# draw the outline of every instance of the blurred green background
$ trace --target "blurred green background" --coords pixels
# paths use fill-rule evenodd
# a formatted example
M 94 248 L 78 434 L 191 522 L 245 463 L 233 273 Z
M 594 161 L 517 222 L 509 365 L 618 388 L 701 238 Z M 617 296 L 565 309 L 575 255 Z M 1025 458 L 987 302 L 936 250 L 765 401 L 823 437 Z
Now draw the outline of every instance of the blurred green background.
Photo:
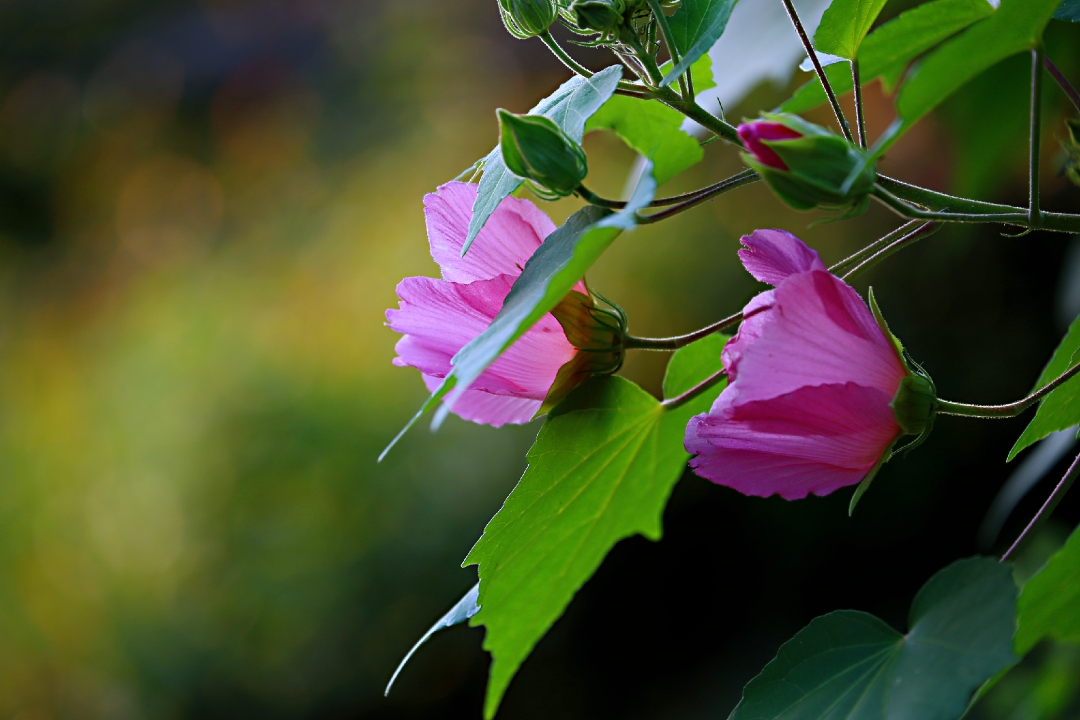
M 427 253 L 421 198 L 488 151 L 496 138 L 495 106 L 523 112 L 567 76 L 538 42 L 515 41 L 502 29 L 493 0 L 10 0 L 0 5 L 0 717 L 33 720 L 68 718 L 478 718 L 486 671 L 481 631 L 459 627 L 436 636 L 414 659 L 387 700 L 381 689 L 410 644 L 476 580 L 460 563 L 520 474 L 536 425 L 495 430 L 452 419 L 437 435 L 415 429 L 382 465 L 374 458 L 426 395 L 416 372 L 390 366 L 396 336 L 381 324 L 400 277 L 437 272 Z M 792 503 L 746 498 L 687 474 L 675 491 L 659 545 L 638 538 L 621 544 L 525 665 L 504 702 L 501 717 L 724 717 L 779 644 L 815 615 L 843 606 L 869 610 L 901 627 L 910 597 L 933 571 L 976 550 L 975 531 L 1010 469 L 1002 461 L 1023 420 L 982 424 L 945 419 L 924 449 L 885 468 L 853 520 L 846 517 L 847 495 Z M 1063 270 L 1069 239 L 1038 233 L 1010 240 L 994 229 L 949 229 L 859 279 L 859 290 L 873 283 L 890 322 L 950 399 L 995 402 L 1025 393 L 1076 311 L 1061 301 L 1080 280 Z M 627 309 L 637 335 L 688 332 L 735 311 L 758 289 L 735 260 L 738 236 L 757 227 L 786 226 L 834 261 L 897 224 L 878 206 L 856 221 L 806 227 L 823 216 L 787 212 L 760 186 L 751 186 L 674 220 L 623 236 L 590 276 L 591 284 Z M 1026 58 L 1015 58 L 974 83 L 898 145 L 884 167 L 901 178 L 1016 203 L 1025 197 Z M 1073 649 L 1047 647 L 1004 683 L 981 711 L 988 718 L 1074 717 L 1080 659 Z M 1079 192 L 1055 174 L 1065 106 L 1048 82 L 1045 207 L 1080 210 Z M 618 196 L 634 157 L 611 136 L 587 137 L 594 189 Z M 716 142 L 703 163 L 664 190 L 688 190 L 738 170 L 736 154 Z M 1080 32 L 1056 22 L 1048 42 L 1051 55 L 1075 78 L 1080 74 Z M 665 357 L 632 355 L 623 373 L 656 391 Z M 1073 497 L 1031 553 L 1048 553 L 1080 517 Z M 774 106 L 787 89 L 765 84 L 729 115 L 736 117 Z M 880 132 L 891 118 L 888 98 L 869 90 L 870 130 Z M 1012 538 L 1045 492 L 1041 487 L 1014 512 L 1003 537 Z M 565 201 L 546 207 L 558 221 L 575 208 Z M 581 52 L 597 68 L 608 60 Z

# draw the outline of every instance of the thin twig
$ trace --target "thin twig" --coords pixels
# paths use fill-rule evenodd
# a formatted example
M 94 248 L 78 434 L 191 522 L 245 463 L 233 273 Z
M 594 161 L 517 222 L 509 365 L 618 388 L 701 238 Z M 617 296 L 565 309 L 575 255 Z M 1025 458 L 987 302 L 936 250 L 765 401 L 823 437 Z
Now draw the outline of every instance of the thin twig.
M 865 122 L 865 118 L 858 60 L 854 58 L 850 61 L 854 91 L 854 98 L 859 145 L 863 148 L 867 148 L 867 142 Z
M 703 192 L 689 199 L 672 206 L 662 211 L 649 215 L 639 215 L 637 219 L 638 224 L 650 224 L 658 222 L 690 209 L 721 194 L 737 188 L 761 180 L 760 176 L 755 171 L 747 169 L 728 179 L 709 188 L 708 192 Z
M 1040 208 L 1040 193 L 1039 182 L 1040 160 L 1041 121 L 1042 89 L 1042 66 L 1043 50 L 1041 44 L 1032 51 L 1030 125 L 1029 132 L 1029 207 L 1028 218 L 1031 227 L 1038 227 L 1041 215 Z
M 916 229 L 893 242 L 864 260 L 859 264 L 840 277 L 844 280 L 880 262 L 909 244 L 925 238 L 939 230 L 941 226 L 932 222 L 926 222 Z
M 712 387 L 726 376 L 726 370 L 720 370 L 708 378 L 689 390 L 673 398 L 665 400 L 660 403 L 662 407 L 668 410 L 674 409 L 684 404 Z
M 984 419 L 1010 418 L 1019 415 L 1080 372 L 1080 363 L 1078 363 L 1035 392 L 1016 402 L 1002 405 L 990 405 L 986 406 L 952 402 L 938 399 L 938 410 L 939 414 L 973 417 Z
M 865 246 L 846 258 L 829 267 L 829 271 L 838 275 L 847 267 L 863 260 L 867 255 L 877 251 L 881 246 L 886 245 L 905 234 L 920 224 L 920 220 L 910 220 L 882 237 Z
M 1048 56 L 1044 54 L 1043 59 L 1044 66 L 1057 83 L 1069 98 L 1077 110 L 1080 111 L 1080 94 L 1058 67 Z
M 708 195 L 724 188 L 729 181 L 723 181 L 692 191 L 677 195 L 655 199 L 649 203 L 648 207 L 666 207 L 697 198 L 703 195 Z M 611 200 L 597 195 L 581 185 L 576 192 L 589 203 L 601 207 L 618 210 L 625 208 L 626 201 Z
M 1062 478 L 1039 510 L 1012 545 L 1002 556 L 1001 562 L 1006 562 L 1013 556 L 1022 543 L 1053 511 L 1062 498 L 1068 491 L 1080 472 L 1080 454 L 1074 460 Z
M 784 6 L 806 52 L 824 89 L 844 135 L 849 142 L 853 142 L 851 131 L 834 92 L 809 38 L 800 20 L 791 0 L 782 0 Z

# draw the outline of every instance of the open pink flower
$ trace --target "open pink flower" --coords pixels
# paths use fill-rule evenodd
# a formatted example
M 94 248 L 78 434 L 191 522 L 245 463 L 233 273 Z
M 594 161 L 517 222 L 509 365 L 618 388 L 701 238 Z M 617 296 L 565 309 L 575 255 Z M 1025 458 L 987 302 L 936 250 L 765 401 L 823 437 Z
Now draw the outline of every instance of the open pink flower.
M 399 309 L 386 311 L 389 327 L 405 336 L 397 342 L 394 365 L 417 367 L 430 391 L 435 389 L 451 369 L 450 359 L 465 345 L 488 327 L 528 259 L 555 227 L 551 220 L 530 201 L 508 197 L 495 210 L 465 257 L 460 257 L 477 193 L 475 185 L 451 181 L 425 197 L 425 214 L 431 253 L 444 278 L 407 277 L 398 284 Z M 453 405 L 453 412 L 466 419 L 496 426 L 529 422 L 540 407 L 559 370 L 576 352 L 556 319 L 548 313 L 498 358 Z M 577 291 L 586 292 L 584 285 L 578 282 Z
M 746 247 L 738 252 L 747 270 L 756 278 L 776 287 L 757 296 L 745 307 L 743 325 L 721 354 L 730 382 L 708 413 L 694 417 L 686 429 L 685 448 L 695 456 L 690 464 L 700 476 L 748 495 L 765 497 L 776 493 L 788 500 L 803 498 L 810 493 L 825 495 L 839 488 L 859 483 L 903 432 L 889 406 L 908 370 L 858 293 L 827 270 L 817 253 L 796 237 L 782 230 L 759 230 L 741 240 Z

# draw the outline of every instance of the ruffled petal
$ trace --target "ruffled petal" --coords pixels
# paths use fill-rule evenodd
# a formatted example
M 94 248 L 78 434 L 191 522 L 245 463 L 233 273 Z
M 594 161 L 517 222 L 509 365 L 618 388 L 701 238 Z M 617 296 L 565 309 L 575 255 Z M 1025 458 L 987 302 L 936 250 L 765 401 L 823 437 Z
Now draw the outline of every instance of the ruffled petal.
M 750 274 L 758 280 L 778 287 L 784 279 L 794 274 L 827 269 L 817 252 L 808 246 L 801 239 L 786 231 L 778 229 L 761 229 L 740 238 L 744 248 L 739 250 L 738 254 L 744 266 Z
M 490 280 L 461 284 L 425 277 L 406 278 L 398 286 L 400 309 L 387 311 L 388 323 L 393 330 L 406 335 L 397 343 L 395 365 L 415 367 L 425 374 L 437 378 L 445 377 L 451 367 L 451 358 L 466 344 L 486 329 L 499 310 L 512 284 L 513 277 L 502 275 Z M 576 350 L 567 340 L 557 320 L 548 313 L 501 355 L 472 385 L 472 389 L 542 401 L 561 366 L 572 358 Z
M 440 267 L 443 278 L 451 282 L 469 283 L 505 274 L 515 277 L 520 274 L 527 260 L 556 227 L 549 217 L 528 200 L 508 197 L 501 202 L 478 235 L 465 257 L 461 258 L 461 250 L 467 235 L 477 191 L 477 185 L 452 181 L 439 187 L 438 192 L 426 195 L 424 199 L 426 224 L 432 257 Z
M 499 427 L 505 424 L 523 424 L 530 421 L 542 405 L 542 401 L 505 395 L 497 395 L 470 387 L 461 395 L 452 408 L 452 412 L 466 420 Z M 441 378 L 424 375 L 423 378 L 428 390 L 434 392 L 442 382 Z
M 737 380 L 738 372 L 738 367 L 744 351 L 754 343 L 764 333 L 767 326 L 774 319 L 771 311 L 775 302 L 774 291 L 767 291 L 756 295 L 743 309 L 743 319 L 735 336 L 725 344 L 721 354 L 722 363 L 728 376 L 729 384 L 733 383 Z
M 895 350 L 876 323 L 867 306 L 853 289 L 828 272 L 814 271 L 790 276 L 774 292 L 772 306 L 756 331 L 758 335 L 750 342 L 740 344 L 738 375 L 735 384 L 742 402 L 772 398 L 809 386 L 853 382 L 864 387 L 874 388 L 892 398 L 906 372 Z
M 690 461 L 690 465 L 697 474 L 716 483 L 733 489 L 745 495 L 763 497 L 777 494 L 786 500 L 801 499 L 812 493 L 822 497 L 840 488 L 856 484 L 862 480 L 871 468 L 850 469 L 837 467 L 790 457 L 745 450 L 719 449 L 715 452 L 697 456 Z

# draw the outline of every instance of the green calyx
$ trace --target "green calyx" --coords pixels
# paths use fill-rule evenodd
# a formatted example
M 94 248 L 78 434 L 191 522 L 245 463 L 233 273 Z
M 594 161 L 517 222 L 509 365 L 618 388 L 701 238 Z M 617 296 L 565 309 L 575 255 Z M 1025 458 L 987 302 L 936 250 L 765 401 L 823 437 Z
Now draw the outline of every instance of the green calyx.
M 587 163 L 585 154 L 581 147 L 550 119 L 539 115 L 517 115 L 500 108 L 497 112 L 500 125 L 500 148 L 506 166 L 513 173 L 530 181 L 530 186 L 541 198 L 552 199 L 568 196 L 577 189 L 587 174 Z
M 539 35 L 545 32 L 554 21 L 557 14 L 557 7 L 554 0 L 499 0 L 500 15 L 506 28 L 511 35 L 520 39 L 525 39 Z
M 876 168 L 871 155 L 865 150 L 821 127 L 793 115 L 783 114 L 763 114 L 764 119 L 781 124 L 801 134 L 798 138 L 763 142 L 777 154 L 789 169 L 785 170 L 763 164 L 749 154 L 742 155 L 745 162 L 762 176 L 781 200 L 795 209 L 804 211 L 816 208 L 835 210 L 847 210 L 852 214 L 859 214 L 868 207 L 870 193 L 876 180 Z
M 595 32 L 605 35 L 613 34 L 624 21 L 624 14 L 627 8 L 627 3 L 623 0 L 574 0 L 568 8 L 569 12 L 578 28 L 582 30 Z
M 560 324 L 568 340 L 577 350 L 573 358 L 561 367 L 537 415 L 546 414 L 575 388 L 593 375 L 612 375 L 621 368 L 625 357 L 625 338 L 627 334 L 627 319 L 625 314 L 618 306 L 595 294 L 587 295 L 573 290 L 552 310 L 552 314 Z M 598 307 L 596 300 L 603 302 L 607 307 Z

